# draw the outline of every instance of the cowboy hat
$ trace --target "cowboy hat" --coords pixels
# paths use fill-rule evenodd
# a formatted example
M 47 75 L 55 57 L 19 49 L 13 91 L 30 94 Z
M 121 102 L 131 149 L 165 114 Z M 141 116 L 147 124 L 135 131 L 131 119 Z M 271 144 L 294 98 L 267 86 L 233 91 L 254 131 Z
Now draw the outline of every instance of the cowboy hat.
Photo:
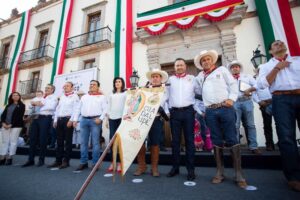
M 233 61 L 229 63 L 227 67 L 228 67 L 229 71 L 230 70 L 232 66 L 236 65 L 240 66 L 241 70 L 243 67 L 243 65 L 241 64 L 242 63 L 236 60 L 233 60 Z
M 161 70 L 157 68 L 155 68 L 151 70 L 146 73 L 146 78 L 147 76 L 148 81 L 151 81 L 151 77 L 153 74 L 157 74 L 161 75 L 162 79 L 162 83 L 164 83 L 168 80 L 168 76 L 167 72 Z
M 214 65 L 217 61 L 218 57 L 218 53 L 214 50 L 205 50 L 201 51 L 199 55 L 197 55 L 194 59 L 194 63 L 197 68 L 202 70 L 202 67 L 200 63 L 201 59 L 205 56 L 209 56 L 212 57 L 213 63 Z

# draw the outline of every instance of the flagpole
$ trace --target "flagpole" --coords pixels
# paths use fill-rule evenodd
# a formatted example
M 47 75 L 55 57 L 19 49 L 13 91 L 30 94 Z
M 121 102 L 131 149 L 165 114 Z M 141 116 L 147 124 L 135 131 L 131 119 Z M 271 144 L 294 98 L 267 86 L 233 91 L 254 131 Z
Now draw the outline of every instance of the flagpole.
M 113 143 L 115 139 L 117 134 L 114 134 L 114 135 L 105 149 L 97 162 L 93 168 L 91 172 L 85 181 L 76 195 L 74 199 L 75 200 L 80 200 L 82 195 L 95 174 L 97 170 L 101 165 L 105 157 Z

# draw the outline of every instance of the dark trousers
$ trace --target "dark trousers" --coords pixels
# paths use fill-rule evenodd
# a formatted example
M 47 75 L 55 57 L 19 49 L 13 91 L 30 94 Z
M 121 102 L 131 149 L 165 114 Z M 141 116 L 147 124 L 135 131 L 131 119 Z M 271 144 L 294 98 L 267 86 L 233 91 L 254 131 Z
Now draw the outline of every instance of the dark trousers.
M 149 139 L 149 141 L 148 141 L 150 146 L 156 145 L 160 145 L 163 132 L 163 122 L 161 118 L 162 117 L 155 117 L 154 121 L 151 127 L 148 135 Z
M 47 147 L 47 142 L 49 130 L 51 127 L 52 116 L 50 115 L 40 115 L 38 118 L 33 120 L 30 129 L 30 140 L 29 157 L 29 161 L 34 161 L 34 159 L 36 151 L 36 147 L 38 138 L 39 138 L 40 146 L 40 152 L 39 159 L 40 161 L 44 161 L 45 156 Z
M 268 107 L 260 107 L 260 108 L 262 115 L 263 121 L 263 125 L 264 133 L 266 141 L 266 146 L 274 146 L 273 137 L 272 120 L 272 115 L 271 115 L 266 112 L 266 108 Z
M 69 162 L 72 151 L 72 144 L 73 130 L 73 126 L 69 128 L 68 129 L 67 124 L 70 118 L 69 117 L 66 117 L 62 118 L 58 118 L 56 131 L 57 135 L 57 141 L 56 158 L 56 162 L 58 163 L 62 163 L 63 158 L 65 160 L 63 161 Z
M 193 171 L 194 169 L 194 156 L 195 152 L 194 139 L 194 121 L 195 119 L 194 114 L 194 110 L 192 106 L 191 106 L 186 109 L 179 110 L 171 109 L 170 112 L 170 120 L 172 139 L 172 152 L 173 164 L 173 168 L 178 169 L 180 165 L 180 144 L 181 132 L 183 128 L 183 130 L 186 148 L 186 167 L 188 171 Z
M 278 137 L 278 144 L 281 155 L 283 171 L 288 181 L 300 181 L 300 158 L 296 140 L 296 119 L 300 119 L 300 95 L 273 95 L 272 100 L 272 111 L 276 125 L 276 129 Z
M 210 129 L 211 133 L 211 137 L 213 144 L 213 145 L 221 147 L 224 146 L 224 140 L 226 146 L 230 147 L 239 143 L 238 141 L 238 137 L 235 126 L 236 120 L 236 118 L 235 111 L 233 107 L 229 108 L 221 107 L 223 108 L 213 109 L 207 108 L 206 111 L 206 121 L 207 125 Z

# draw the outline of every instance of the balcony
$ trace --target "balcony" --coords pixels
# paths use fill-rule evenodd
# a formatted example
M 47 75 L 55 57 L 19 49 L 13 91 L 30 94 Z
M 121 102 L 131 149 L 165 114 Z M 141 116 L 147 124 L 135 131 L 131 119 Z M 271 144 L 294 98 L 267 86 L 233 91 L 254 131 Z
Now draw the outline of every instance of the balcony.
M 23 99 L 29 99 L 35 97 L 35 92 L 41 89 L 41 86 L 42 80 L 38 79 L 30 79 L 32 80 L 20 81 L 19 84 L 19 92 L 22 96 Z
M 52 62 L 53 58 L 54 47 L 53 47 L 50 45 L 46 45 L 39 48 L 27 51 L 22 53 L 20 57 L 19 64 L 19 68 L 22 69 L 35 67 L 44 65 L 49 63 Z
M 0 59 L 0 75 L 3 75 L 9 72 L 9 63 L 10 59 L 8 57 L 4 57 L 6 58 Z
M 68 39 L 66 55 L 68 56 L 66 57 L 73 57 L 87 54 L 100 51 L 101 50 L 106 49 L 111 47 L 111 29 L 107 26 L 100 29 L 82 34 L 77 36 L 72 37 Z

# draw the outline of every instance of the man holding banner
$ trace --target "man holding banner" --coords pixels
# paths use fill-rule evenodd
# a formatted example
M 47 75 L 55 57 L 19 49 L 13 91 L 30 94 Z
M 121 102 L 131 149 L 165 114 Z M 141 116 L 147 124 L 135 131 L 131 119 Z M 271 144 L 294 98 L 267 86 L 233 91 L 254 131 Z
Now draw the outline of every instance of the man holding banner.
M 151 170 L 152 176 L 157 177 L 161 176 L 160 175 L 158 171 L 159 151 L 159 147 L 163 126 L 163 122 L 162 118 L 163 116 L 167 117 L 166 113 L 167 112 L 168 114 L 168 110 L 166 111 L 162 108 L 167 108 L 167 106 L 165 106 L 168 96 L 166 92 L 165 91 L 162 101 L 161 101 L 159 110 L 154 119 L 154 121 L 150 129 L 148 136 L 149 140 L 148 141 L 150 145 L 151 159 Z M 158 69 L 154 69 L 148 72 L 147 72 L 146 76 L 148 80 L 150 83 L 149 87 L 159 87 L 168 80 L 168 74 L 164 71 L 162 71 Z M 146 149 L 145 144 L 143 144 L 137 156 L 138 167 L 134 174 L 135 176 L 139 176 L 145 172 L 147 168 L 145 160 Z
M 186 166 L 188 173 L 187 180 L 191 181 L 195 179 L 194 166 L 194 155 L 195 151 L 194 140 L 194 121 L 195 119 L 193 106 L 195 101 L 195 93 L 197 90 L 197 85 L 195 82 L 194 76 L 186 74 L 186 64 L 185 60 L 181 58 L 177 58 L 174 65 L 176 75 L 169 78 L 169 83 L 171 84 L 169 88 L 169 100 L 170 116 L 170 120 L 172 139 L 172 146 L 173 166 L 171 170 L 167 175 L 167 177 L 172 177 L 179 174 L 180 158 L 180 146 L 181 130 L 183 129 L 184 136 L 186 148 Z

